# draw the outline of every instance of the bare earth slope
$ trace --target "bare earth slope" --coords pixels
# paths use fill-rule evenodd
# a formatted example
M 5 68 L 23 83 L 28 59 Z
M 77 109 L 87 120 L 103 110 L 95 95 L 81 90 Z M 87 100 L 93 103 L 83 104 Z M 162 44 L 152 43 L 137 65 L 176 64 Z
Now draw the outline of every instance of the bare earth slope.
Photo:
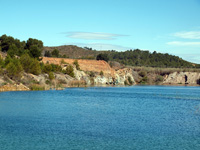
M 112 69 L 108 63 L 102 60 L 89 60 L 81 59 L 77 59 L 80 66 L 80 69 L 84 71 L 91 71 L 100 73 L 102 70 L 104 73 L 105 74 L 110 74 L 112 76 L 114 75 L 115 71 L 116 70 Z M 70 64 L 73 64 L 75 60 L 76 59 L 69 59 L 57 58 L 43 57 L 43 60 L 42 58 L 43 63 L 45 63 L 49 62 L 51 64 L 60 64 L 63 59 L 66 63 Z

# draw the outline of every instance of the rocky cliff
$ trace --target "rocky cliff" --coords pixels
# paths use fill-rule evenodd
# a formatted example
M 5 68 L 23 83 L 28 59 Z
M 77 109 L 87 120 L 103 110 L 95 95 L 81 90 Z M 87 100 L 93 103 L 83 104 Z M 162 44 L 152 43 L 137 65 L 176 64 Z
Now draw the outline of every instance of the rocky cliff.
M 175 72 L 173 73 L 172 73 L 168 75 L 167 74 L 164 78 L 163 84 L 181 84 L 196 85 L 200 84 L 200 73 L 196 72 Z

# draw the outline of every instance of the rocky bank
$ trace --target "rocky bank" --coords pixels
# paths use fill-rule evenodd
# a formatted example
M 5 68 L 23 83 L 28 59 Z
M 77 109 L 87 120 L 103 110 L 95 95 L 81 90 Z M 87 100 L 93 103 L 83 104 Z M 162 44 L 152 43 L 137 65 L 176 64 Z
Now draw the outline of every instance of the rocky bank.
M 97 86 L 114 86 L 142 84 L 148 84 L 171 85 L 191 85 L 191 86 L 200 84 L 200 73 L 196 72 L 175 72 L 168 74 L 161 74 L 163 75 L 152 73 L 147 73 L 144 77 L 144 72 L 143 74 L 138 71 L 134 71 L 134 68 L 123 68 L 112 66 L 112 67 L 106 62 L 102 60 L 101 61 L 93 60 L 80 60 L 82 59 L 77 60 L 81 68 L 77 70 L 74 64 L 75 59 L 49 58 L 45 57 L 42 59 L 43 63 L 55 64 L 59 64 L 64 70 L 68 65 L 72 65 L 74 70 L 74 78 L 66 74 L 60 73 L 54 73 L 54 79 L 50 81 L 49 74 L 44 74 L 36 75 L 25 73 L 23 73 L 22 77 L 16 81 L 11 79 L 6 76 L 0 76 L 0 91 L 18 91 L 37 90 L 60 89 L 67 87 L 74 87 Z

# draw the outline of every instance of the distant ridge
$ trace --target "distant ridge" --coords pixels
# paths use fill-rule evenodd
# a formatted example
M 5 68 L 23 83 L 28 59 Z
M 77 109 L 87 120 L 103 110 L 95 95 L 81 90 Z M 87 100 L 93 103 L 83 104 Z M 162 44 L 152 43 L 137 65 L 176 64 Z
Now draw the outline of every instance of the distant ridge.
M 48 47 L 44 47 L 43 50 L 43 56 L 45 51 L 50 51 L 50 52 L 54 50 L 55 49 L 59 50 L 59 51 L 61 55 L 65 55 L 69 58 L 73 58 L 86 59 L 96 59 L 96 56 L 102 52 L 100 51 L 91 50 L 84 48 L 83 48 L 73 45 L 62 45 L 64 46 Z
M 125 65 L 136 66 L 157 67 L 166 68 L 200 68 L 199 64 L 192 63 L 185 60 L 177 56 L 172 55 L 165 53 L 165 54 L 154 51 L 153 53 L 150 52 L 145 50 L 145 51 L 139 49 L 123 51 L 124 52 L 120 52 L 113 50 L 101 51 L 93 50 L 90 48 L 83 48 L 73 45 L 63 45 L 65 46 L 49 47 L 44 47 L 43 52 L 43 56 L 45 51 L 52 51 L 55 49 L 59 50 L 59 51 L 61 55 L 66 55 L 68 59 L 69 58 L 78 59 L 96 59 L 97 55 L 101 54 L 102 53 L 107 55 L 109 59 L 109 61 L 116 61 L 120 63 Z

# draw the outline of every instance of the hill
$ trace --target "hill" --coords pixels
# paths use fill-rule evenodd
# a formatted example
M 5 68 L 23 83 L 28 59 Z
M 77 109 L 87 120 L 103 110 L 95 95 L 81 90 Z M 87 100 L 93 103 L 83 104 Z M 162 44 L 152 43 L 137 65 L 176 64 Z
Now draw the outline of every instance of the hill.
M 83 48 L 73 45 L 63 45 L 65 46 L 49 47 L 44 47 L 43 50 L 43 56 L 46 50 L 47 51 L 51 52 L 55 49 L 57 49 L 59 51 L 60 55 L 65 55 L 65 57 L 70 58 L 88 59 L 96 59 L 96 56 L 101 53 L 101 51 L 97 51 L 85 48 Z
M 152 53 L 148 51 L 144 51 L 139 49 L 132 50 L 128 50 L 123 52 L 114 51 L 114 50 L 101 51 L 91 50 L 93 49 L 87 47 L 83 48 L 77 46 L 71 45 L 66 46 L 50 47 L 45 47 L 43 46 L 43 42 L 41 40 L 29 38 L 27 41 L 21 41 L 10 36 L 4 35 L 3 34 L 0 38 L 0 51 L 6 53 L 11 57 L 17 56 L 21 56 L 27 53 L 30 57 L 39 60 L 41 56 L 52 57 L 56 57 L 83 59 L 95 59 L 108 61 L 112 62 L 113 61 L 118 62 L 125 65 L 134 66 L 156 67 L 167 68 L 200 68 L 200 64 L 195 64 L 182 59 L 180 57 L 167 54 L 158 53 L 155 51 Z
M 50 47 L 44 47 L 43 52 L 48 51 L 52 52 L 53 50 L 57 49 L 61 55 L 65 55 L 67 57 L 66 58 L 87 59 L 96 59 L 96 57 L 100 54 L 102 54 L 107 57 L 106 59 L 102 58 L 104 60 L 115 61 L 125 65 L 132 66 L 141 66 L 150 67 L 177 68 L 200 68 L 200 65 L 189 62 L 177 56 L 172 55 L 165 53 L 167 54 L 158 53 L 155 51 L 152 53 L 148 51 L 144 51 L 139 49 L 132 50 L 128 50 L 123 52 L 119 52 L 114 50 L 100 51 L 93 50 L 88 48 L 83 48 L 76 46 L 71 45 L 66 46 Z

